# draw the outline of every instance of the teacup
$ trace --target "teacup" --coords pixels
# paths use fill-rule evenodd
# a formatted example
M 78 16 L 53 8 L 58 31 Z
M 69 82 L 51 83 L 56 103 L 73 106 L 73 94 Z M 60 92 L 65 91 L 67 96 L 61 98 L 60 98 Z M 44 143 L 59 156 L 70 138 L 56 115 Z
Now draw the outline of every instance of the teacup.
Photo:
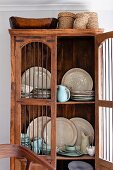
M 65 148 L 65 150 L 70 151 L 75 151 L 76 149 L 76 147 L 72 145 L 66 145 Z

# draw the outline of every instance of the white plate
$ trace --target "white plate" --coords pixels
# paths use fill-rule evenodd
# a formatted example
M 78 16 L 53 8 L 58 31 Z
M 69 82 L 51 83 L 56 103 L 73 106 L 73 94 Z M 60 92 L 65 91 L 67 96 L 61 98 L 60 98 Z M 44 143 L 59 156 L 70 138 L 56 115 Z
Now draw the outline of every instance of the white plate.
M 76 145 L 79 146 L 80 146 L 81 142 L 81 133 L 82 131 L 86 134 L 84 135 L 89 135 L 90 139 L 90 144 L 92 144 L 94 140 L 94 130 L 91 124 L 86 120 L 82 118 L 76 117 L 69 119 L 73 122 L 77 129 L 78 135 L 76 142 Z
M 95 99 L 94 96 L 88 97 L 77 97 L 71 96 L 72 101 L 73 100 L 74 100 L 78 101 L 76 100 L 83 101 L 94 100 Z
M 32 87 L 31 89 L 34 88 L 43 89 L 41 88 L 46 89 L 50 89 L 51 87 L 51 74 L 47 69 L 40 67 L 32 67 L 28 69 L 23 73 L 22 78 L 22 86 L 25 85 Z M 25 92 L 25 87 L 21 90 L 24 92 Z M 31 91 L 30 89 L 29 93 Z
M 65 73 L 62 79 L 62 80 L 61 84 L 68 87 L 71 91 L 79 91 L 88 90 L 92 90 L 93 86 L 93 81 L 90 75 L 85 70 L 78 68 L 75 68 L 71 69 Z
M 79 95 L 83 94 L 86 95 L 90 95 L 95 93 L 95 91 L 91 90 L 87 90 L 81 91 L 83 90 L 79 91 L 71 91 L 72 94 L 81 94 Z
M 47 122 L 52 118 L 45 116 L 42 117 L 42 116 L 39 117 L 34 119 L 34 121 L 32 121 L 29 125 L 27 129 L 27 134 L 30 138 L 32 141 L 33 137 L 42 137 L 43 128 Z
M 61 117 L 58 117 L 56 120 L 56 145 L 57 147 L 61 147 L 65 145 L 74 145 L 76 141 L 77 137 L 77 130 L 73 123 L 69 120 L 65 118 Z M 45 127 L 43 133 L 44 138 L 45 142 L 49 145 L 51 145 L 51 121 L 49 121 Z

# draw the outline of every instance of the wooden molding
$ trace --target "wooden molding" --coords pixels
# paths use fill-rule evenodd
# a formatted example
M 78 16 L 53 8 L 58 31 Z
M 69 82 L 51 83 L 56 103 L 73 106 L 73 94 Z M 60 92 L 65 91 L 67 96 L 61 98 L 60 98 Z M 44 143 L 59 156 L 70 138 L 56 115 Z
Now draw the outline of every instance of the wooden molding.
M 84 11 L 88 10 L 88 4 L 85 4 L 76 3 L 72 4 L 44 4 L 28 5 L 0 5 L 0 11 L 30 11 L 45 10 L 57 10 L 55 11 L 59 10 L 63 10 L 67 11 L 65 10 L 72 11 Z

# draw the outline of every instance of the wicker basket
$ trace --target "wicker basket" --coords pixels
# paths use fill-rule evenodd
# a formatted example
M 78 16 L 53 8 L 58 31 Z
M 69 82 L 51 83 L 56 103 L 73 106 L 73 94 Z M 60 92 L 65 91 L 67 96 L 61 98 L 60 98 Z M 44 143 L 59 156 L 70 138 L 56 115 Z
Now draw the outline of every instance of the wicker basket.
M 86 28 L 91 29 L 95 28 L 93 29 L 98 28 L 99 28 L 98 17 L 97 13 L 95 12 L 85 12 L 90 15 L 89 16 L 88 22 Z
M 58 28 L 65 29 L 72 29 L 73 28 L 73 24 L 75 19 L 75 14 L 70 12 L 62 12 L 58 14 L 58 18 L 59 22 L 58 24 Z
M 86 29 L 86 28 L 88 21 L 89 15 L 84 13 L 77 13 L 76 16 L 76 18 L 74 22 L 73 28 L 78 29 Z
M 98 19 L 96 18 L 90 17 L 88 20 L 88 22 L 86 28 L 88 29 L 92 29 L 95 28 L 93 29 L 99 28 L 99 26 Z

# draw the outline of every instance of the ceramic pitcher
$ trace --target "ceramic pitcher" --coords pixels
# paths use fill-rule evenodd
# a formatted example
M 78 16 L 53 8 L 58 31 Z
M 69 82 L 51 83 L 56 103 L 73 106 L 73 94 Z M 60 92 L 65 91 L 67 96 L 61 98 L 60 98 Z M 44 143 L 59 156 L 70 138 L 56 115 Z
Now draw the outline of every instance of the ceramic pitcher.
M 80 148 L 82 153 L 87 154 L 87 148 L 89 145 L 89 136 L 84 134 L 84 132 L 81 132 L 82 140 L 81 139 L 81 144 Z
M 70 96 L 70 90 L 66 87 L 62 85 L 58 85 L 57 94 L 57 100 L 60 102 L 65 102 L 69 100 Z

